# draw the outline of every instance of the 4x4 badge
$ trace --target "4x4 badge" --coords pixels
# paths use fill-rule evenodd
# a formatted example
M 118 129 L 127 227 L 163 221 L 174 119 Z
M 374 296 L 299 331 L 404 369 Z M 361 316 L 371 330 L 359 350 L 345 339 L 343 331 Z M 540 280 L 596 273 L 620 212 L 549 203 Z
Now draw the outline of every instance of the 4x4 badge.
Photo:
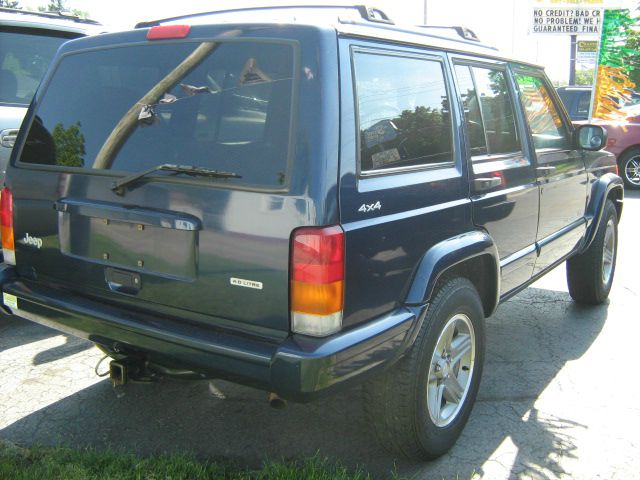
M 359 207 L 358 212 L 363 212 L 363 213 L 375 211 L 373 210 L 381 210 L 381 203 L 382 202 L 378 201 L 377 202 L 369 204 L 363 204 Z
M 31 235 L 27 232 L 26 232 L 24 238 L 21 240 L 23 244 L 28 245 L 34 246 L 39 249 L 42 247 L 43 242 L 41 238 L 30 236 Z

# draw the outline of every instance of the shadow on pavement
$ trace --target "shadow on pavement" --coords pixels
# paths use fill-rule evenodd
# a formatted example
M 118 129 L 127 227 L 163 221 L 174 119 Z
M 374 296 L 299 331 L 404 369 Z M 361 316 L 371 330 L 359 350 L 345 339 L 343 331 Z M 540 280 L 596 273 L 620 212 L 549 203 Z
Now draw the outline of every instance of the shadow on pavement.
M 41 325 L 10 315 L 3 314 L 0 318 L 0 352 L 57 336 L 65 336 L 65 344 L 63 345 L 39 352 L 34 356 L 33 365 L 39 365 L 61 359 L 67 356 L 92 348 L 93 345 L 85 340 L 68 335 L 63 334 L 57 331 Z
M 42 340 L 61 334 L 59 332 L 12 315 L 7 315 L 2 313 L 0 317 L 0 352 L 6 350 Z
M 1 430 L 0 437 L 19 444 L 58 444 L 76 447 L 116 448 L 146 454 L 168 451 L 190 451 L 209 459 L 226 458 L 250 467 L 257 466 L 265 459 L 301 459 L 317 453 L 350 466 L 360 465 L 380 478 L 387 478 L 392 470 L 410 478 L 469 478 L 473 472 L 484 473 L 483 466 L 502 443 L 511 442 L 518 447 L 508 478 L 560 478 L 565 473 L 557 458 L 574 454 L 575 446 L 569 430 L 584 427 L 572 421 L 540 412 L 535 405 L 536 400 L 567 362 L 581 357 L 598 335 L 607 317 L 607 305 L 585 309 L 577 307 L 565 292 L 529 288 L 501 306 L 496 315 L 488 319 L 486 367 L 478 401 L 467 426 L 458 442 L 449 454 L 434 462 L 417 464 L 392 457 L 377 444 L 364 415 L 360 389 L 356 388 L 308 405 L 289 405 L 285 410 L 273 410 L 267 405 L 266 393 L 220 381 L 214 384 L 226 397 L 222 399 L 210 394 L 208 382 L 167 381 L 149 385 L 129 384 L 120 391 L 114 390 L 107 381 L 102 381 L 32 413 Z M 46 361 L 47 355 L 43 353 L 38 361 Z

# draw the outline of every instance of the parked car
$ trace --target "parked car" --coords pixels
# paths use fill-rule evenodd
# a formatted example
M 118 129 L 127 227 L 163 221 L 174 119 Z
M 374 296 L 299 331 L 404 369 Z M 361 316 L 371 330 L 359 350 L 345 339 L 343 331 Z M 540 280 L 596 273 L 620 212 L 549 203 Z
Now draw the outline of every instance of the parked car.
M 58 47 L 67 40 L 103 31 L 103 27 L 95 21 L 82 19 L 64 14 L 35 12 L 0 7 L 0 164 L 0 184 L 4 176 L 5 170 L 21 123 L 38 85 Z
M 615 154 L 619 168 L 620 174 L 624 181 L 625 187 L 629 189 L 640 189 L 640 94 L 632 92 L 630 97 L 620 109 L 621 119 L 617 121 L 609 121 L 594 119 L 593 123 L 603 126 L 607 130 L 608 136 L 607 149 Z M 568 86 L 556 88 L 571 119 L 578 125 L 588 122 L 592 90 L 592 86 Z
M 582 121 L 589 120 L 589 117 L 593 87 L 591 86 L 563 86 L 556 89 L 570 117 L 574 121 Z M 630 92 L 624 100 L 618 98 L 615 102 L 623 108 L 634 106 L 640 104 L 640 93 L 636 92 Z
M 588 120 L 589 118 L 592 90 L 592 86 L 566 86 L 562 87 L 558 87 L 557 91 L 572 121 L 577 121 Z
M 593 122 L 604 127 L 608 133 L 608 139 L 606 149 L 611 152 L 616 156 L 619 168 L 620 175 L 623 179 L 625 184 L 625 188 L 632 189 L 640 189 L 640 105 L 632 105 L 621 109 L 622 119 L 616 122 L 596 120 Z
M 485 350 L 485 319 L 502 303 L 566 260 L 570 295 L 580 304 L 605 302 L 613 282 L 623 190 L 613 155 L 602 151 L 607 135 L 601 126 L 572 126 L 542 68 L 510 60 L 468 36 L 468 30 L 396 26 L 382 12 L 361 7 L 269 7 L 193 15 L 141 24 L 135 31 L 89 37 L 65 44 L 58 52 L 20 132 L 8 171 L 0 209 L 5 264 L 0 272 L 4 308 L 18 316 L 91 340 L 112 358 L 109 375 L 115 384 L 166 377 L 224 378 L 266 390 L 274 402 L 310 400 L 364 381 L 368 413 L 383 446 L 412 458 L 434 458 L 450 449 L 469 417 L 480 384 Z

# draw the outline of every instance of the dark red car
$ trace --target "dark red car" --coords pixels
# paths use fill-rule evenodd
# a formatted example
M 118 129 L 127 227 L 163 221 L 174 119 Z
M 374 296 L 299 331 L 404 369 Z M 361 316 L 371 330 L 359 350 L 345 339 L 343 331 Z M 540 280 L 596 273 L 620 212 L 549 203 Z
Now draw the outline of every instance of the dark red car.
M 618 163 L 620 176 L 623 178 L 626 188 L 633 189 L 640 189 L 640 93 L 634 91 L 625 102 L 626 106 L 620 109 L 624 115 L 620 121 L 601 120 L 593 119 L 592 123 L 601 125 L 608 131 L 608 143 L 606 149 L 615 155 Z M 589 112 L 592 90 L 592 86 L 565 86 L 556 89 L 572 121 L 576 124 L 588 123 Z
M 632 105 L 621 109 L 624 114 L 619 121 L 593 119 L 590 123 L 602 125 L 607 131 L 608 135 L 607 145 L 605 148 L 616 156 L 620 176 L 623 178 L 626 188 L 631 189 L 640 189 L 640 105 Z M 578 124 L 587 123 L 586 121 L 578 121 L 573 124 Z
M 620 176 L 623 178 L 626 188 L 635 189 L 640 189 L 640 105 L 634 105 L 623 109 L 627 115 L 626 120 L 617 122 L 598 120 L 594 119 L 592 123 L 596 123 L 601 125 L 608 131 L 608 140 L 606 149 L 615 155 L 618 163 Z

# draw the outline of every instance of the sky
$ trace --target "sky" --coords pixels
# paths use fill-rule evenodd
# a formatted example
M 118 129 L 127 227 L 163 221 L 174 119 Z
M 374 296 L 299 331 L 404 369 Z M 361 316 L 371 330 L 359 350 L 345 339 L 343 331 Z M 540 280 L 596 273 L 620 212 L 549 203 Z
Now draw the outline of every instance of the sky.
M 354 5 L 363 3 L 381 8 L 397 23 L 420 24 L 424 21 L 426 4 L 427 23 L 431 25 L 461 25 L 472 29 L 483 42 L 495 46 L 508 56 L 545 66 L 549 77 L 557 83 L 567 84 L 569 73 L 570 37 L 555 35 L 530 35 L 529 29 L 533 7 L 553 3 L 559 6 L 558 0 L 353 0 Z M 283 1 L 257 0 L 66 0 L 67 7 L 89 12 L 90 17 L 113 29 L 130 29 L 139 21 L 163 18 L 182 14 L 230 8 L 248 4 L 255 5 L 283 4 Z M 571 3 L 602 3 L 609 7 L 623 6 L 637 8 L 640 0 L 565 0 Z M 34 7 L 47 4 L 47 0 L 20 0 L 21 7 Z M 329 0 L 295 0 L 297 4 L 337 3 Z M 578 40 L 596 40 L 598 36 L 584 36 Z M 283 0 L 289 4 L 292 0 Z

